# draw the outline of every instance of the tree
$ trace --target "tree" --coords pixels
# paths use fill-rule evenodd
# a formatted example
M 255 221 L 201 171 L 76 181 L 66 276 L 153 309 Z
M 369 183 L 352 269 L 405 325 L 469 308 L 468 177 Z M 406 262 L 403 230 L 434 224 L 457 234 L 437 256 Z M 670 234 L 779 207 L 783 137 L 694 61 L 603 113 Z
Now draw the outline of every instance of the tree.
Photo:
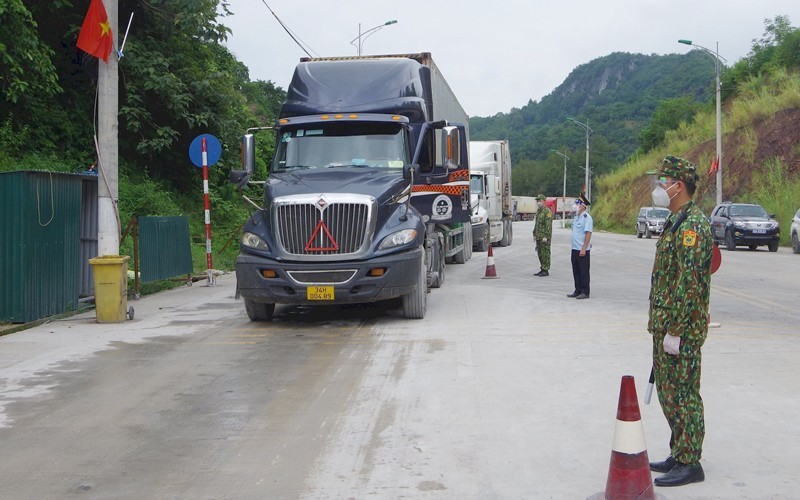
M 690 122 L 701 106 L 694 98 L 687 96 L 664 100 L 658 106 L 648 124 L 641 132 L 639 136 L 639 147 L 641 153 L 646 153 L 662 144 L 667 130 L 677 129 L 681 122 Z
M 52 96 L 60 91 L 56 72 L 51 60 L 54 51 L 44 44 L 37 33 L 38 26 L 28 9 L 23 5 L 22 0 L 4 0 L 0 5 L 0 59 L 3 63 L 0 67 L 0 87 L 4 103 L 21 104 L 28 99 L 35 98 L 37 94 Z

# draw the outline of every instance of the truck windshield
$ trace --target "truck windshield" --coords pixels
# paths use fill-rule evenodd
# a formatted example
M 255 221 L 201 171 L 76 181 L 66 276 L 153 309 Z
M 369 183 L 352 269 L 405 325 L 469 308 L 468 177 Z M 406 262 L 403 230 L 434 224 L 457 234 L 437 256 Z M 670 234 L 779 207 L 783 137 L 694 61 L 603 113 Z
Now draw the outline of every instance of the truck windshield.
M 479 175 L 470 175 L 470 193 L 473 194 L 479 194 L 477 195 L 483 194 L 483 176 Z
M 399 124 L 390 123 L 336 122 L 307 124 L 291 128 L 284 127 L 281 131 L 273 165 L 273 171 L 278 172 L 296 169 L 312 169 L 344 167 L 397 169 L 399 172 L 408 161 L 408 156 L 403 129 Z

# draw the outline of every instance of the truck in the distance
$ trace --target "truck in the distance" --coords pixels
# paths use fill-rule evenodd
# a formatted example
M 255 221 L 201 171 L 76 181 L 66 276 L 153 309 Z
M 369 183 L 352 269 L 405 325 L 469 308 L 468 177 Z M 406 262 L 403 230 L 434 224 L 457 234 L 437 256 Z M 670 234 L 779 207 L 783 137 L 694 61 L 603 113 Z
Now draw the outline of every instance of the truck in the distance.
M 511 192 L 511 165 L 508 140 L 498 140 L 496 141 L 469 141 L 470 167 L 471 218 L 473 245 L 480 252 L 486 251 L 489 245 L 495 243 L 502 247 L 511 245 L 513 236 L 512 227 L 514 210 Z
M 526 221 L 534 219 L 538 210 L 538 207 L 536 198 L 531 196 L 515 196 L 512 196 L 514 219 L 516 221 Z
M 426 312 L 428 288 L 442 286 L 446 260 L 464 263 L 472 253 L 469 210 L 468 117 L 428 53 L 401 55 L 302 59 L 295 69 L 279 119 L 274 127 L 276 146 L 260 204 L 247 198 L 256 209 L 244 226 L 236 265 L 237 297 L 243 296 L 248 317 L 255 321 L 272 320 L 275 304 L 317 305 L 373 302 L 400 297 L 405 318 L 423 318 Z M 231 171 L 231 181 L 241 187 L 249 184 L 254 167 L 255 138 L 252 132 L 243 137 L 243 171 Z

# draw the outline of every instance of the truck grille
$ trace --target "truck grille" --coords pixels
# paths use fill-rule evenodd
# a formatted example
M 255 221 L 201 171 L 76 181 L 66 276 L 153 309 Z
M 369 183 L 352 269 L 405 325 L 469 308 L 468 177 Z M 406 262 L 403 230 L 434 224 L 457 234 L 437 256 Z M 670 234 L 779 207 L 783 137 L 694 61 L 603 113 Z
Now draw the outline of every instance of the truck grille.
M 304 257 L 308 260 L 330 260 L 330 256 L 338 257 L 357 254 L 366 250 L 372 231 L 372 207 L 375 201 L 371 197 L 356 195 L 316 195 L 312 197 L 304 194 L 277 199 L 275 204 L 278 239 L 283 251 L 290 256 Z

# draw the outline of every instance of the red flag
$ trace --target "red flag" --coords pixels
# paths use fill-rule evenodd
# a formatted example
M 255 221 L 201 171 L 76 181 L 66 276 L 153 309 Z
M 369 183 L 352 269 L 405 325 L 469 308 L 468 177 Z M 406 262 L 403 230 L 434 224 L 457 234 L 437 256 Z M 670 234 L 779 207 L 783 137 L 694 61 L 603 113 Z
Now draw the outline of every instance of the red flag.
M 113 42 L 113 35 L 105 8 L 101 0 L 91 0 L 90 5 L 79 34 L 77 42 L 77 47 L 89 54 L 95 57 L 102 59 L 107 63 L 109 55 L 111 51 Z
M 710 177 L 718 170 L 719 166 L 719 158 L 715 157 L 711 165 L 708 174 L 709 178 Z

